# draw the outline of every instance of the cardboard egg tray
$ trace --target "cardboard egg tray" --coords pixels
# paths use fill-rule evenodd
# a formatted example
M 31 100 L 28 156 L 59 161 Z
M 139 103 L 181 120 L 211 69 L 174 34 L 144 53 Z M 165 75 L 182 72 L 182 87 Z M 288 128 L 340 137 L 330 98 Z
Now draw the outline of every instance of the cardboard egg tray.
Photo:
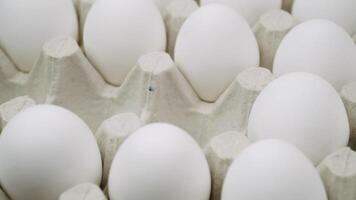
M 126 137 L 145 124 L 155 122 L 167 122 L 178 126 L 190 133 L 203 149 L 208 159 L 212 177 L 212 199 L 219 200 L 223 180 L 228 168 L 233 160 L 250 142 L 245 134 L 249 113 L 255 99 L 260 92 L 274 77 L 270 71 L 275 53 L 282 39 L 297 23 L 291 15 L 281 10 L 276 10 L 266 13 L 255 26 L 254 30 L 260 49 L 262 67 L 250 68 L 240 73 L 215 103 L 206 103 L 200 99 L 172 60 L 175 41 L 178 31 L 185 20 L 198 6 L 194 0 L 175 0 L 162 12 L 167 31 L 167 52 L 155 52 L 145 55 L 139 59 L 120 87 L 109 85 L 86 57 L 80 46 L 81 42 L 68 37 L 54 38 L 46 43 L 40 56 L 29 73 L 20 72 L 6 55 L 5 51 L 0 50 L 0 130 L 19 111 L 36 104 L 53 104 L 67 108 L 81 117 L 89 126 L 95 134 L 101 152 L 103 163 L 103 180 L 100 188 L 87 182 L 74 187 L 63 193 L 59 199 L 64 200 L 84 199 L 89 200 L 103 200 L 107 198 L 104 194 L 108 191 L 106 186 L 109 169 L 114 156 L 117 150 Z M 327 157 L 318 167 L 328 193 L 329 200 L 356 200 L 356 153 L 349 148 L 345 148 Z M 340 93 L 345 103 L 349 116 L 352 130 L 350 146 L 356 149 L 356 83 L 351 83 L 344 87 Z M 81 31 L 89 8 L 95 0 L 77 0 L 76 2 Z M 291 0 L 286 0 L 284 6 L 286 10 L 290 9 Z M 8 200 L 4 193 L 0 190 L 0 200 Z

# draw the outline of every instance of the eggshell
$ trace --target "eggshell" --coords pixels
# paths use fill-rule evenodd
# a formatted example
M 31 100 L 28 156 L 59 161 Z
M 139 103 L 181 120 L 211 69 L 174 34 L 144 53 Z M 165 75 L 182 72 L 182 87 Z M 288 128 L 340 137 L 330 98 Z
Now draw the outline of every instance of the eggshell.
M 38 105 L 26 109 L 15 116 L 7 125 L 4 129 L 0 138 L 0 179 L 1 185 L 13 200 L 57 200 L 61 193 L 70 188 L 78 184 L 85 182 L 99 183 L 101 179 L 101 162 L 100 153 L 94 137 L 87 125 L 78 117 L 66 109 L 55 106 L 47 105 Z
M 266 13 L 271 10 L 278 9 L 282 8 L 282 0 L 201 0 L 201 5 L 204 5 L 212 3 L 220 3 L 229 6 L 233 8 L 247 20 L 250 25 L 250 26 L 254 26 L 262 15 Z
M 330 20 L 338 24 L 347 30 L 351 35 L 356 33 L 356 0 L 294 0 L 294 3 L 292 13 L 299 21 L 304 21 L 317 18 Z
M 316 19 L 305 22 L 297 26 L 288 33 L 282 41 L 277 51 L 274 62 L 273 71 L 276 75 L 280 75 L 288 73 L 301 71 L 314 73 L 324 78 L 328 81 L 339 91 L 343 85 L 356 80 L 356 49 L 352 39 L 343 29 L 332 22 L 325 20 Z
M 78 26 L 77 17 L 72 0 L 0 0 L 0 47 L 4 50 L 19 69 L 25 72 L 29 72 L 33 65 L 40 55 L 43 44 L 48 40 L 60 36 L 71 36 L 76 39 L 78 34 Z
M 109 83 L 118 86 L 122 84 L 127 74 L 134 66 L 140 57 L 148 53 L 156 51 L 164 51 L 166 46 L 166 36 L 164 24 L 160 13 L 158 9 L 152 1 L 144 0 L 97 0 L 92 7 L 88 14 L 84 28 L 84 46 L 86 54 L 92 63 Z
M 278 140 L 265 140 L 251 145 L 244 150 L 234 161 L 230 167 L 226 176 L 222 193 L 222 200 L 327 200 L 325 189 L 318 173 L 314 167 L 306 157 L 296 148 L 292 145 Z
M 259 52 L 256 39 L 247 22 L 232 9 L 223 5 L 215 4 L 211 4 L 202 7 L 193 13 L 191 15 L 182 26 L 177 38 L 175 49 L 175 62 L 181 71 L 191 84 L 199 96 L 204 100 L 210 102 L 214 102 L 230 84 L 234 80 L 238 73 L 249 67 L 257 67 L 259 64 Z
M 114 159 L 109 176 L 109 195 L 111 200 L 118 200 L 123 199 L 138 200 L 142 199 L 149 200 L 208 200 L 210 195 L 210 176 L 209 169 L 206 158 L 198 145 L 191 136 L 181 129 L 168 124 L 157 123 L 148 125 L 138 130 L 126 139 L 118 151 Z
M 330 84 L 321 78 L 312 74 L 302 72 L 298 72 L 282 76 L 269 84 L 260 94 L 257 98 L 252 108 L 249 119 L 248 126 L 248 137 L 253 141 L 272 138 L 284 140 L 297 146 L 316 165 L 329 154 L 342 147 L 346 146 L 349 138 L 349 124 L 346 111 L 343 103 L 339 95 Z

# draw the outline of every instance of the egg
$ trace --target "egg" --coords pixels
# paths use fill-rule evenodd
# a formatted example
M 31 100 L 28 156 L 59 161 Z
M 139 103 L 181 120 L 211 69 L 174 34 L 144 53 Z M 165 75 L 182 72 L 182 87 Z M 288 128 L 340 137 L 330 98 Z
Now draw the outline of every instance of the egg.
M 259 66 L 259 52 L 257 43 L 253 33 L 245 20 L 232 9 L 223 5 L 215 4 L 209 4 L 192 13 L 182 26 L 177 38 L 175 49 L 175 62 L 180 70 L 190 83 L 202 100 L 209 102 L 214 102 L 232 82 L 240 72 L 249 67 L 255 67 Z
M 212 3 L 220 3 L 229 6 L 233 8 L 247 20 L 250 25 L 250 26 L 254 26 L 262 15 L 266 13 L 271 10 L 277 9 L 281 9 L 282 5 L 282 0 L 201 0 L 201 5 L 204 5 Z
M 11 119 L 4 129 L 0 137 L 0 181 L 1 185 L 8 195 L 14 200 L 57 200 L 61 193 L 70 188 L 78 184 L 85 182 L 90 182 L 99 184 L 101 179 L 101 159 L 99 150 L 94 137 L 91 131 L 85 123 L 77 116 L 71 112 L 61 107 L 49 105 L 37 105 L 24 110 Z
M 260 94 L 257 98 L 252 108 L 248 123 L 248 137 L 253 141 L 257 141 L 265 139 L 281 139 L 293 144 L 297 147 L 316 165 L 328 155 L 338 149 L 347 145 L 350 131 L 347 114 L 343 103 L 339 95 L 331 85 L 323 79 L 315 75 L 303 72 L 295 72 L 283 76 L 271 82 Z
M 246 148 L 233 162 L 229 168 L 224 182 L 221 199 L 224 200 L 327 200 L 326 192 L 320 177 L 316 169 L 306 157 L 294 146 L 282 141 L 276 140 L 264 140 L 253 144 Z
M 18 69 L 24 72 L 29 72 L 36 61 L 39 58 L 43 45 L 46 41 L 58 36 L 70 36 L 77 39 L 78 35 L 78 26 L 77 17 L 72 0 L 0 0 L 0 46 L 14 63 Z
M 316 19 L 302 23 L 291 30 L 282 41 L 277 51 L 273 66 L 273 71 L 277 76 L 288 73 L 300 71 L 314 73 L 322 77 L 328 81 L 339 91 L 345 84 L 356 80 L 356 49 L 352 39 L 343 29 L 331 21 Z
M 92 63 L 103 76 L 108 83 L 117 86 L 121 85 L 129 71 L 133 68 L 139 58 L 148 53 L 156 51 L 164 51 L 166 46 L 166 36 L 164 22 L 158 9 L 152 1 L 144 0 L 97 0 L 89 11 L 84 28 L 84 48 L 87 56 Z
M 347 30 L 351 35 L 356 33 L 356 0 L 294 0 L 294 3 L 292 13 L 299 21 L 304 21 L 317 18 L 322 19 L 327 19 L 332 21 L 338 24 Z
M 160 123 L 150 124 L 141 128 L 126 139 L 116 154 L 111 167 L 108 185 L 110 200 L 119 200 L 124 199 L 137 200 L 141 199 L 150 200 L 208 200 L 210 195 L 210 186 L 211 188 L 209 168 L 205 157 L 197 143 L 183 130 L 172 125 Z

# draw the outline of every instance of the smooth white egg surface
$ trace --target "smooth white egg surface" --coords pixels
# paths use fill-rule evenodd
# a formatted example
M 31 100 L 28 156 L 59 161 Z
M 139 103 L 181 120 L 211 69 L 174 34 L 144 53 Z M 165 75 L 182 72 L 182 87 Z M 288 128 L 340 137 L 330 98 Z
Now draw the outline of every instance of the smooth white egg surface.
M 246 21 L 231 8 L 218 4 L 211 4 L 202 7 L 190 15 L 181 28 L 177 38 L 175 49 L 175 61 L 178 67 L 191 84 L 194 89 L 203 101 L 214 102 L 232 82 L 236 77 L 238 73 L 249 67 L 255 67 L 259 66 L 259 51 L 255 36 L 248 25 Z
M 220 3 L 229 6 L 233 8 L 247 20 L 250 25 L 250 26 L 254 26 L 262 15 L 266 13 L 271 10 L 278 9 L 282 8 L 282 0 L 201 0 L 201 5 L 204 5 L 212 3 Z
M 327 19 L 332 21 L 338 24 L 347 30 L 351 35 L 356 33 L 356 0 L 294 0 L 293 8 L 291 13 L 300 21 L 304 21 L 312 19 Z
M 339 91 L 346 83 L 356 81 L 356 50 L 355 45 L 351 37 L 340 27 L 331 21 L 316 19 L 302 23 L 291 30 L 282 41 L 277 51 L 274 62 L 273 71 L 277 76 L 292 72 L 301 72 L 299 71 L 314 73 L 322 77 L 328 81 Z
M 140 57 L 148 53 L 156 51 L 164 51 L 166 46 L 166 36 L 164 22 L 158 9 L 152 1 L 144 0 L 97 0 L 92 7 L 88 14 L 84 29 L 84 48 L 87 56 L 92 63 L 104 77 L 106 81 L 114 85 L 118 86 L 122 84 L 127 74 L 134 66 Z
M 310 161 L 296 148 L 292 145 L 278 140 L 267 140 L 255 143 L 246 148 L 233 162 L 229 169 L 224 182 L 222 193 L 222 200 L 327 200 L 326 192 L 320 177 L 317 171 Z
M 44 43 L 49 40 L 59 36 L 71 36 L 77 40 L 78 34 L 78 26 L 77 17 L 72 0 L 0 0 L 0 48 L 2 48 L 18 68 L 19 69 L 24 72 L 29 72 L 39 57 Z
M 91 131 L 88 127 L 81 119 L 71 112 L 63 108 L 50 105 L 38 105 L 24 110 L 15 116 L 4 128 L 0 137 L 0 184 L 12 200 L 57 200 L 60 194 L 66 190 L 78 184 L 85 182 L 90 182 L 99 184 L 101 179 L 101 159 L 99 149 L 95 139 Z
M 344 105 L 339 95 L 331 85 L 320 77 L 312 74 L 300 72 L 285 75 L 271 82 L 260 94 L 257 98 L 252 108 L 249 119 L 248 126 L 248 136 L 252 141 L 256 141 L 271 138 L 284 140 L 297 146 L 316 165 L 328 155 L 338 149 L 347 145 L 350 131 L 347 115 Z
M 148 125 L 138 130 L 126 139 L 118 151 L 113 161 L 110 172 L 108 185 L 110 200 L 117 200 L 126 199 L 135 200 L 208 200 L 210 195 L 210 173 L 206 158 L 199 146 L 193 139 L 193 138 L 180 128 L 167 124 L 158 123 Z

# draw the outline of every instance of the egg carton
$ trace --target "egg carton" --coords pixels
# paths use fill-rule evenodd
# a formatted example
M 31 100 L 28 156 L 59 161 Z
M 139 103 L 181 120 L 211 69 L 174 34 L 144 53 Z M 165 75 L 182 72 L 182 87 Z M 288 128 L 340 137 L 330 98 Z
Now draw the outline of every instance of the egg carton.
M 152 68 L 155 63 L 148 63 L 155 60 L 159 61 L 163 57 L 167 60 L 169 59 L 167 55 L 155 56 L 148 56 L 140 61 L 148 62 L 139 64 L 134 71 L 120 87 L 115 87 L 108 84 L 90 63 L 84 55 L 76 41 L 70 38 L 57 38 L 44 44 L 43 51 L 39 58 L 29 73 L 24 73 L 17 69 L 16 67 L 6 55 L 4 51 L 0 50 L 0 91 L 2 91 L 2 95 L 0 95 L 0 103 L 6 102 L 12 98 L 23 95 L 27 95 L 34 99 L 37 103 L 52 103 L 66 107 L 74 111 L 86 121 L 94 131 L 102 121 L 116 113 L 125 111 L 140 112 L 141 108 L 146 100 L 146 88 L 143 88 L 155 73 Z M 164 16 L 167 29 L 168 39 L 167 49 L 172 51 L 175 41 L 176 36 L 180 27 L 189 14 L 198 8 L 197 2 L 190 0 L 175 0 L 167 7 L 167 11 Z M 76 0 L 81 30 L 83 30 L 84 21 L 89 9 L 95 0 Z M 161 67 L 163 71 L 169 68 L 170 62 L 165 66 Z M 85 111 L 87 110 L 96 110 L 95 112 Z
M 356 169 L 355 165 L 356 161 L 356 153 L 349 148 L 343 148 L 328 156 L 317 168 L 327 190 L 328 200 L 353 200 L 356 194 L 355 187 L 355 179 Z M 213 140 L 209 148 L 212 154 L 218 157 L 224 157 L 224 159 L 217 160 L 217 167 L 224 167 L 227 169 L 237 154 L 248 145 L 248 144 L 243 135 L 232 132 L 228 132 L 221 135 Z M 91 183 L 83 183 L 66 191 L 60 196 L 59 200 L 75 200 L 79 199 L 88 200 L 105 200 L 107 199 L 99 187 Z M 210 168 L 214 168 L 209 161 Z M 212 199 L 220 199 L 213 196 Z M 226 148 L 222 148 L 223 146 L 227 146 Z M 213 180 L 218 180 L 213 177 Z M 227 151 L 223 149 L 230 149 Z M 222 181 L 224 179 L 217 179 Z
M 297 24 L 296 20 L 285 11 L 277 10 L 266 13 L 255 26 L 254 30 L 260 48 L 261 64 L 264 68 L 250 68 L 240 73 L 215 103 L 208 103 L 201 100 L 175 65 L 172 59 L 175 40 L 178 32 L 185 19 L 199 6 L 192 0 L 176 0 L 167 6 L 163 14 L 167 31 L 168 46 L 167 50 L 170 54 L 162 52 L 156 52 L 146 55 L 139 59 L 136 65 L 127 76 L 123 84 L 119 87 L 115 87 L 107 83 L 85 56 L 78 43 L 71 38 L 64 37 L 56 38 L 46 43 L 38 60 L 29 73 L 24 73 L 18 70 L 4 52 L 0 48 L 0 104 L 0 126 L 4 127 L 9 120 L 18 112 L 37 103 L 46 103 L 58 105 L 70 109 L 82 118 L 95 133 L 100 149 L 103 161 L 103 175 L 102 188 L 107 191 L 106 186 L 107 178 L 112 160 L 118 148 L 125 138 L 137 129 L 145 124 L 153 122 L 167 122 L 183 128 L 193 136 L 203 149 L 207 157 L 212 175 L 212 199 L 219 200 L 223 181 L 228 168 L 235 157 L 250 143 L 245 133 L 249 113 L 255 99 L 260 92 L 274 77 L 270 71 L 275 53 L 283 37 Z M 330 162 L 323 162 L 319 168 L 328 170 L 320 170 L 322 175 L 328 173 L 323 179 L 329 195 L 342 200 L 356 199 L 353 194 L 343 193 L 344 189 L 334 188 L 352 188 L 356 183 L 353 168 L 356 164 L 346 156 L 342 157 L 340 162 L 336 162 L 332 155 Z M 61 195 L 61 200 L 84 199 L 104 199 L 101 189 L 88 183 L 76 186 Z M 352 135 L 350 145 L 355 145 L 356 114 L 353 110 L 356 105 L 356 83 L 344 87 L 341 94 L 349 114 L 352 131 Z M 87 14 L 94 0 L 76 0 L 81 31 Z M 346 170 L 342 171 L 337 168 L 343 161 Z M 7 200 L 5 196 L 0 189 L 0 200 Z M 351 156 L 352 151 L 347 149 Z
M 170 57 L 163 53 L 154 53 L 142 57 L 120 87 L 115 87 L 107 83 L 90 63 L 75 41 L 70 38 L 57 38 L 44 44 L 42 54 L 30 73 L 24 73 L 18 70 L 6 55 L 4 51 L 0 51 L 0 89 L 3 93 L 0 97 L 0 104 L 20 95 L 28 95 L 39 103 L 51 103 L 68 108 L 76 113 L 85 120 L 94 131 L 103 120 L 117 113 L 124 112 L 134 112 L 154 121 L 165 119 L 169 122 L 174 121 L 189 121 L 178 124 L 190 131 L 195 132 L 191 127 L 197 124 L 204 124 L 217 130 L 207 131 L 203 130 L 195 134 L 197 139 L 204 144 L 209 139 L 202 136 L 202 132 L 212 132 L 212 135 L 224 131 L 243 129 L 247 120 L 244 113 L 249 111 L 255 97 L 258 93 L 271 79 L 271 73 L 262 68 L 250 69 L 242 73 L 238 77 L 224 93 L 217 102 L 210 104 L 201 101 L 176 67 Z M 293 25 L 290 21 L 288 14 L 281 11 L 275 11 L 261 20 L 255 31 L 261 48 L 262 62 L 263 66 L 270 66 L 276 50 L 281 39 Z M 172 56 L 176 37 L 180 27 L 189 14 L 199 7 L 192 0 L 177 0 L 168 5 L 164 17 L 168 35 L 168 51 Z M 84 24 L 86 14 L 94 0 L 80 0 L 78 4 L 80 27 Z M 226 125 L 222 122 L 218 125 L 210 123 L 212 114 L 226 116 Z M 267 24 L 284 24 L 288 24 L 281 29 L 275 29 Z M 161 97 L 170 93 L 175 93 L 166 98 L 162 101 Z M 175 77 L 170 79 L 168 74 Z M 155 91 L 158 86 L 160 91 Z M 256 94 L 251 96 L 249 92 Z M 166 111 L 154 111 L 158 109 Z M 177 112 L 173 115 L 168 113 Z M 235 108 L 230 110 L 229 106 Z
M 294 0 L 282 0 L 282 9 L 288 12 L 291 12 L 293 3 L 294 3 Z M 200 3 L 200 0 L 194 0 L 198 3 Z M 79 1 L 77 0 L 72 0 L 75 1 Z
M 349 148 L 343 148 L 327 157 L 317 168 L 325 185 L 330 200 L 354 200 L 356 193 L 354 189 L 356 182 L 356 153 Z M 250 144 L 244 132 L 231 131 L 214 136 L 204 150 L 208 160 L 212 178 L 212 199 L 219 199 L 224 178 L 229 166 L 240 152 Z M 103 189 L 107 192 L 105 185 L 112 160 L 118 148 L 125 139 L 132 133 L 144 124 L 135 113 L 124 113 L 113 116 L 109 119 L 104 121 L 98 130 L 95 134 L 99 145 L 103 161 Z M 68 190 L 61 195 L 60 200 L 72 200 L 76 199 L 97 200 L 106 199 L 102 191 L 95 185 L 88 183 L 83 183 Z M 19 108 L 19 105 L 26 105 L 26 102 L 33 102 L 27 97 L 20 97 L 6 104 L 8 108 L 12 107 Z M 19 110 L 17 109 L 8 109 L 11 110 Z
M 133 132 L 145 124 L 135 113 L 120 113 L 104 121 L 95 134 L 100 150 L 103 162 L 103 176 L 102 187 L 105 193 L 97 186 L 91 183 L 84 183 L 69 189 L 60 196 L 59 200 L 74 200 L 78 199 L 91 200 L 106 200 L 107 190 L 106 184 L 110 167 L 117 150 L 124 140 Z M 326 157 L 317 168 L 324 183 L 328 194 L 329 200 L 351 200 L 355 199 L 356 192 L 354 189 L 356 185 L 356 153 L 347 147 L 339 150 Z M 225 175 L 230 165 L 239 153 L 250 144 L 245 132 L 229 131 L 218 135 L 212 138 L 209 143 L 205 146 L 204 151 L 207 158 L 211 172 L 212 182 L 212 200 L 219 200 Z M 27 107 L 34 105 L 32 100 L 28 97 L 18 97 L 0 106 L 1 113 L 7 113 L 3 111 L 10 111 L 9 118 Z M 347 105 L 349 105 L 348 110 L 356 105 L 355 98 L 353 102 L 349 101 Z M 356 92 L 352 87 L 356 87 L 356 82 L 344 88 L 346 90 L 351 89 Z M 3 192 L 0 191 L 0 200 L 8 200 Z M 350 94 L 349 92 L 343 91 L 342 93 Z M 345 99 L 349 97 L 342 97 Z
M 272 74 L 266 69 L 260 68 L 251 68 L 241 73 L 216 103 L 208 103 L 201 101 L 175 65 L 171 58 L 168 54 L 161 52 L 152 53 L 144 56 L 140 59 L 120 87 L 115 87 L 106 83 L 102 77 L 88 61 L 77 42 L 71 38 L 61 37 L 47 42 L 44 46 L 40 57 L 29 73 L 24 73 L 18 70 L 4 52 L 0 50 L 0 89 L 2 93 L 0 97 L 0 102 L 10 101 L 1 106 L 1 123 L 2 127 L 19 111 L 37 103 L 46 103 L 58 105 L 69 109 L 78 114 L 95 132 L 102 121 L 118 113 L 131 112 L 141 121 L 145 123 L 158 121 L 172 123 L 184 128 L 203 146 L 208 143 L 211 137 L 225 131 L 244 129 L 247 119 L 247 115 L 254 100 L 263 87 L 269 83 L 273 78 Z M 189 14 L 197 8 L 197 4 L 192 1 L 186 1 L 178 0 L 169 5 L 164 16 L 168 37 L 168 51 L 172 53 L 174 48 L 175 39 L 180 27 Z M 104 185 L 111 162 L 119 143 L 115 142 L 111 147 L 107 138 L 112 138 L 107 133 L 105 124 L 98 131 L 98 142 L 101 147 L 104 163 Z M 92 1 L 83 0 L 81 5 L 76 9 L 80 10 L 79 19 L 84 18 Z M 81 28 L 84 23 L 82 19 L 80 24 Z M 124 122 L 130 121 L 125 118 Z
M 290 12 L 291 12 L 294 1 L 295 0 L 282 0 L 282 8 L 287 11 Z

